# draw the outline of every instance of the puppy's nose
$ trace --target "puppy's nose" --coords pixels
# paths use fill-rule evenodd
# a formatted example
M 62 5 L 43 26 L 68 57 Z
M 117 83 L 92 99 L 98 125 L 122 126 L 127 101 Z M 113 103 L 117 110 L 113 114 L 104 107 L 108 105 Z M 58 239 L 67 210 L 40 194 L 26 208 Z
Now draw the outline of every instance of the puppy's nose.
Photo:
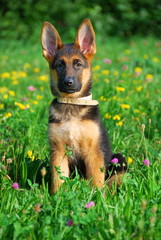
M 64 84 L 68 87 L 71 87 L 74 83 L 74 79 L 70 77 L 69 77 L 64 80 Z

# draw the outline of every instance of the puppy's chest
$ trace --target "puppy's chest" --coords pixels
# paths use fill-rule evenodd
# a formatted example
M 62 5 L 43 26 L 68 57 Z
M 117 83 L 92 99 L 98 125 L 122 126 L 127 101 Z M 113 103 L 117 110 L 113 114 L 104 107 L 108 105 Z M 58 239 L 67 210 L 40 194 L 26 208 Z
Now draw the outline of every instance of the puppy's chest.
M 87 128 L 83 122 L 82 124 L 82 121 L 76 119 L 72 119 L 67 121 L 62 121 L 62 122 L 58 124 L 54 124 L 53 127 L 54 133 L 54 137 L 57 138 L 62 139 L 60 140 L 64 141 L 69 144 L 74 144 L 84 137 L 85 133 L 87 130 Z
M 56 143 L 60 142 L 59 143 L 73 147 L 77 149 L 84 146 L 86 142 L 90 143 L 95 139 L 99 137 L 99 127 L 97 123 L 91 119 L 85 119 L 80 116 L 80 114 L 74 116 L 70 113 L 69 113 L 65 115 L 63 113 L 58 116 L 58 115 L 54 110 L 53 112 L 53 117 L 56 116 L 59 121 L 58 120 L 54 122 L 49 124 L 49 138 Z

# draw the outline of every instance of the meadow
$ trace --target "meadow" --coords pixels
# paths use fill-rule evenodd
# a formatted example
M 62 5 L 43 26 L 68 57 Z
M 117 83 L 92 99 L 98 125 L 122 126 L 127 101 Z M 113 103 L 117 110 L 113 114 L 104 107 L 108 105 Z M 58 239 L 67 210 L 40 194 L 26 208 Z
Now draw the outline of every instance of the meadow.
M 161 63 L 161 42 L 153 37 L 144 38 L 138 37 L 127 39 L 107 38 L 103 40 L 98 39 L 96 55 L 93 62 L 93 98 L 98 100 L 102 119 L 110 137 L 113 152 L 120 152 L 126 157 L 128 164 L 128 172 L 123 179 L 123 183 L 117 191 L 115 184 L 111 190 L 106 185 L 104 191 L 92 188 L 86 180 L 80 180 L 78 173 L 74 179 L 67 179 L 62 187 L 54 196 L 50 196 L 49 149 L 48 138 L 47 134 L 49 105 L 53 98 L 50 92 L 48 66 L 41 53 L 40 41 L 34 43 L 17 41 L 1 41 L 0 64 L 0 239 L 22 239 L 32 240 L 41 239 L 45 240 L 52 239 L 102 240 L 107 239 L 119 240 L 123 239 L 160 240 L 161 224 L 161 194 L 160 190 L 161 182 Z M 73 154 L 69 150 L 68 154 Z

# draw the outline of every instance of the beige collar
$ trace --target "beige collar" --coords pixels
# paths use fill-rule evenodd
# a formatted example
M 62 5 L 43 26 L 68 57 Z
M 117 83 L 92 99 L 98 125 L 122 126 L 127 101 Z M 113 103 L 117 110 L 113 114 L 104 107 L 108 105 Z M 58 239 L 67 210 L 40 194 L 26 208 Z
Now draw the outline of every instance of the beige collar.
M 92 100 L 92 94 L 89 95 L 89 96 L 78 98 L 73 98 L 63 97 L 59 97 L 57 98 L 57 102 L 62 103 L 68 104 L 79 105 L 87 105 L 91 106 L 91 105 L 93 106 L 98 105 L 98 101 L 96 100 Z

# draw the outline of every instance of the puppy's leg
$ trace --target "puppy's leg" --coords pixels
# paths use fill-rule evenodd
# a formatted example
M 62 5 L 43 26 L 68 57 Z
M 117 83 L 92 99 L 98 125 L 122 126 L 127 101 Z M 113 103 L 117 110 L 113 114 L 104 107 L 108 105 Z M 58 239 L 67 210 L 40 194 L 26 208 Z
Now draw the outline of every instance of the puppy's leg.
M 94 148 L 93 149 L 91 148 L 88 153 L 88 154 L 85 159 L 86 173 L 86 178 L 89 179 L 90 179 L 91 177 L 93 186 L 100 188 L 103 188 L 105 179 L 105 168 L 103 155 L 101 151 Z
M 65 177 L 69 177 L 69 173 L 68 158 L 65 154 L 64 147 L 60 147 L 62 148 L 57 148 L 57 150 L 53 150 L 52 148 L 50 156 L 51 174 L 51 194 L 54 194 L 60 187 L 64 181 L 61 179 L 60 178 L 61 176 Z

